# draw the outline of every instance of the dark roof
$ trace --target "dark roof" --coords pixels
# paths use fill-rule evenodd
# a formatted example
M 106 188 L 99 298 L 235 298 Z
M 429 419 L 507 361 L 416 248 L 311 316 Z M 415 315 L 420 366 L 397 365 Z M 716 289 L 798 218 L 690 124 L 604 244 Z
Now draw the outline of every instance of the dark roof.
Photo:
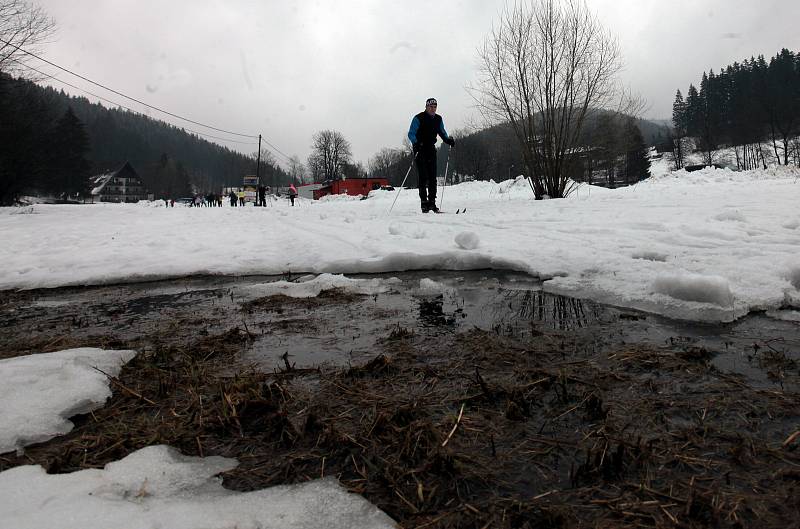
M 104 173 L 91 178 L 92 183 L 96 185 L 91 192 L 92 195 L 99 195 L 107 183 L 114 177 L 129 178 L 135 178 L 141 181 L 139 176 L 127 160 L 124 165 L 116 171 Z

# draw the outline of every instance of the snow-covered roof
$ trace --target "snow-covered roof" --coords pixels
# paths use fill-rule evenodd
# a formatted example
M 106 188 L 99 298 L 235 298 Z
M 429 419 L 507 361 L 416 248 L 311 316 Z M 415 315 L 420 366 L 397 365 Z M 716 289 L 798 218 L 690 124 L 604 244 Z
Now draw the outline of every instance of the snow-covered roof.
M 90 178 L 90 180 L 96 186 L 91 190 L 91 194 L 96 196 L 100 194 L 107 183 L 114 175 L 114 172 L 110 172 L 108 173 L 104 173 Z

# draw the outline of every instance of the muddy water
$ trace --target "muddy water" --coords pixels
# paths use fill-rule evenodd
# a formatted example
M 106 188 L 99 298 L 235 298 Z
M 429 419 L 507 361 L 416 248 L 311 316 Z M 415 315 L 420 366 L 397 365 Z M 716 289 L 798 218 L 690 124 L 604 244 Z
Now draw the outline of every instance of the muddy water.
M 126 346 L 144 349 L 160 344 L 186 344 L 239 327 L 254 337 L 240 361 L 270 370 L 284 366 L 288 362 L 300 368 L 324 364 L 342 365 L 359 363 L 376 356 L 379 341 L 396 332 L 413 332 L 418 339 L 465 331 L 476 327 L 523 341 L 533 339 L 545 330 L 561 333 L 569 343 L 566 354 L 594 353 L 634 343 L 674 349 L 706 349 L 713 354 L 712 362 L 721 370 L 740 374 L 759 386 L 782 385 L 786 371 L 796 375 L 800 358 L 800 323 L 756 313 L 729 325 L 704 325 L 678 321 L 542 292 L 541 283 L 523 274 L 496 271 L 444 272 L 427 271 L 363 277 L 398 278 L 389 292 L 368 296 L 334 298 L 318 303 L 291 303 L 276 309 L 262 306 L 242 311 L 242 307 L 257 298 L 255 285 L 279 279 L 274 277 L 220 278 L 197 278 L 125 285 L 47 290 L 0 294 L 0 358 L 61 346 L 88 345 L 120 342 Z M 428 277 L 442 286 L 437 289 L 420 288 L 420 280 Z

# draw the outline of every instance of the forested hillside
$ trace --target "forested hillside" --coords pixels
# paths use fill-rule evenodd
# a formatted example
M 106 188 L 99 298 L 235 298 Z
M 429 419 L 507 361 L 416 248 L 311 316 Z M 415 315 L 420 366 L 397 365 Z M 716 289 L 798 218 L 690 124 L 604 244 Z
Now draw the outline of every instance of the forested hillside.
M 0 202 L 6 203 L 23 192 L 51 194 L 84 194 L 89 190 L 86 180 L 90 175 L 117 169 L 129 160 L 150 190 L 158 197 L 217 191 L 223 186 L 240 185 L 244 174 L 256 174 L 255 145 L 244 145 L 253 155 L 246 155 L 215 144 L 175 126 L 127 110 L 106 108 L 83 97 L 70 96 L 51 87 L 42 87 L 26 80 L 2 76 L 0 80 L 0 138 L 3 148 L 0 158 Z M 287 175 L 277 165 L 262 161 L 261 174 L 267 184 L 275 185 L 286 181 Z M 83 154 L 83 163 L 73 160 L 71 167 L 65 160 L 66 152 L 74 156 L 77 150 Z
M 800 165 L 800 55 L 784 48 L 767 62 L 763 55 L 726 66 L 716 73 L 712 70 L 702 74 L 698 88 L 693 84 L 689 86 L 686 97 L 678 90 L 673 104 L 674 146 L 674 157 L 677 168 L 683 167 L 688 148 L 694 145 L 703 152 L 705 165 L 715 163 L 718 149 L 731 146 L 735 152 L 737 168 L 744 169 L 766 167 L 772 163 Z

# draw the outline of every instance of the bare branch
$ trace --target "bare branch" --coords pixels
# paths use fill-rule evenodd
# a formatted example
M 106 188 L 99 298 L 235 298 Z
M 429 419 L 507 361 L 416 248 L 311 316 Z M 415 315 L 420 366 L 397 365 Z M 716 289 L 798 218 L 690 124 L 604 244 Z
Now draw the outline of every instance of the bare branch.
M 587 114 L 590 110 L 608 107 L 620 92 L 615 79 L 622 66 L 618 42 L 599 22 L 582 0 L 529 0 L 508 6 L 501 14 L 478 52 L 479 64 L 479 81 L 468 89 L 483 117 L 493 123 L 508 122 L 522 148 L 522 155 L 537 197 L 562 197 L 569 193 L 568 159 L 577 147 Z M 635 98 L 622 98 L 632 107 L 636 108 Z
M 40 46 L 48 41 L 55 34 L 55 21 L 40 7 L 24 0 L 0 0 L 0 73 L 31 77 L 30 71 L 25 66 L 32 58 L 21 49 L 35 54 L 40 51 Z

